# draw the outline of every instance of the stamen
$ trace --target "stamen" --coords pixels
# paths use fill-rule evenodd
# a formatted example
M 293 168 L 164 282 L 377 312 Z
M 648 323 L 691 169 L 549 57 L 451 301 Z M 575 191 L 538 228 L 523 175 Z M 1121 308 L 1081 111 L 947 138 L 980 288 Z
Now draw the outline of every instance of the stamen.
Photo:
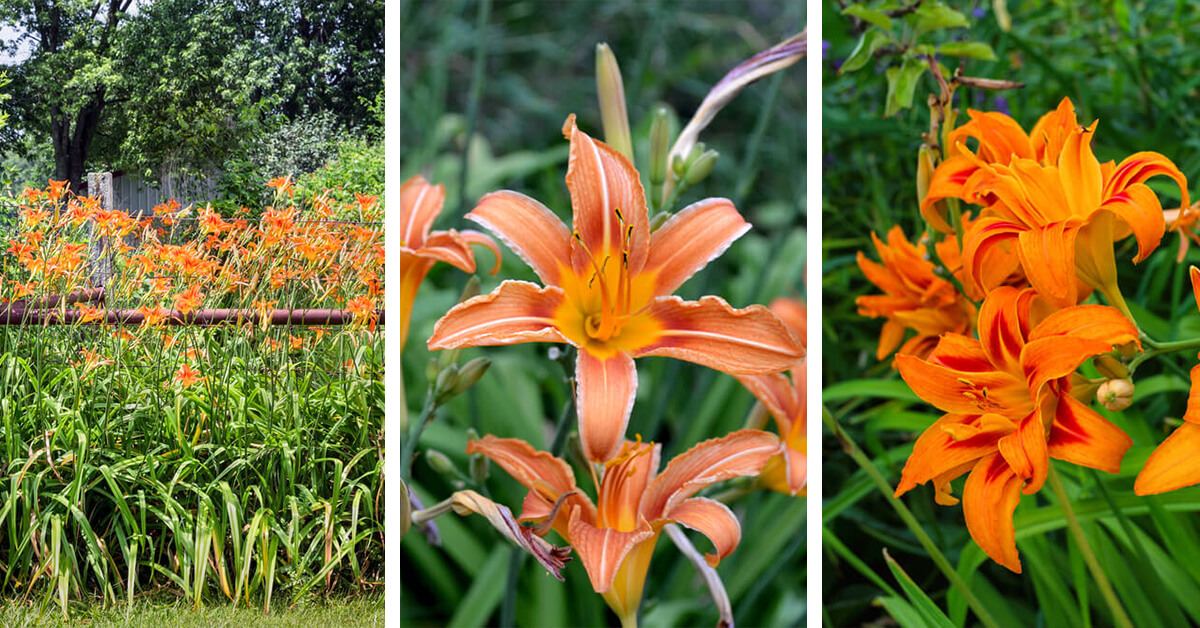
M 642 440 L 640 433 L 635 434 L 636 443 L 632 443 L 626 442 L 623 446 L 620 454 L 615 458 L 603 463 L 606 469 L 622 464 L 632 459 L 649 452 L 651 448 L 641 450 Z
M 573 489 L 559 495 L 546 519 L 540 523 L 532 527 L 531 531 L 538 536 L 543 536 L 549 532 L 559 511 L 569 496 L 580 493 L 579 489 Z

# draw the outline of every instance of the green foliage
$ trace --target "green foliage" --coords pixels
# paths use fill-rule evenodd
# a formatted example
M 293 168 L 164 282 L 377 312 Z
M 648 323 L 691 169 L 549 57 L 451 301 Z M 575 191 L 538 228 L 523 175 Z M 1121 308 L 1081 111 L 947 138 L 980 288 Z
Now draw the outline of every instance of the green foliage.
M 1200 19 L 1182 3 L 1032 3 L 1012 4 L 1012 17 L 995 13 L 992 3 L 974 3 L 982 17 L 964 9 L 971 25 L 944 32 L 955 40 L 930 40 L 929 45 L 985 43 L 995 57 L 976 47 L 950 49 L 965 59 L 966 74 L 1026 83 L 1026 88 L 996 93 L 960 87 L 956 93 L 960 121 L 968 108 L 1008 112 L 1027 129 L 1065 96 L 1073 100 L 1082 123 L 1101 120 L 1095 144 L 1101 162 L 1145 149 L 1164 153 L 1194 180 L 1200 170 L 1200 114 L 1186 103 L 1193 99 L 1200 53 L 1189 43 Z M 878 291 L 865 280 L 854 261 L 857 250 L 875 259 L 869 236 L 899 224 L 912 239 L 922 232 L 915 187 L 917 148 L 930 120 L 923 104 L 886 119 L 888 87 L 871 72 L 836 73 L 838 60 L 850 58 L 863 36 L 833 2 L 824 2 L 824 35 L 829 42 L 823 74 L 824 178 L 823 292 L 824 402 L 894 487 L 916 436 L 941 415 L 914 397 L 888 364 L 874 359 L 881 322 L 858 316 L 854 298 Z M 1195 563 L 1200 551 L 1194 523 L 1200 506 L 1194 487 L 1150 498 L 1133 495 L 1133 480 L 1152 450 L 1177 423 L 1186 406 L 1188 374 L 1196 356 L 1181 354 L 1138 368 L 1134 405 L 1122 412 L 1099 411 L 1128 433 L 1134 442 L 1119 474 L 1111 475 L 1066 465 L 1056 466 L 1087 537 L 1127 612 L 1139 627 L 1197 624 L 1194 589 L 1200 582 Z M 1049 489 L 1023 498 L 1014 519 L 1025 574 L 1018 576 L 988 561 L 966 532 L 961 507 L 936 506 L 931 488 L 923 485 L 901 498 L 999 626 L 1111 626 L 1109 611 L 1066 529 L 1062 505 Z M 878 489 L 827 432 L 823 448 L 824 497 L 823 520 L 827 540 L 824 563 L 825 625 L 836 626 L 905 620 L 891 601 L 901 599 L 882 551 L 886 547 L 930 600 L 959 627 L 980 623 Z M 1194 247 L 1183 264 L 1175 264 L 1178 240 L 1170 234 L 1152 257 L 1136 266 L 1130 263 L 1134 246 L 1123 244 L 1116 250 L 1121 286 L 1142 328 L 1159 340 L 1189 339 L 1200 335 L 1200 317 L 1189 295 L 1186 267 L 1200 260 Z M 938 88 L 933 80 L 920 80 L 912 101 L 919 103 Z M 1177 192 L 1165 185 L 1158 188 L 1165 208 L 1177 201 Z M 890 56 L 862 65 L 870 69 L 900 65 Z
M 485 192 L 509 188 L 536 198 L 569 222 L 571 207 L 565 184 L 567 145 L 560 132 L 566 116 L 575 112 L 582 131 L 602 136 L 595 84 L 595 45 L 609 43 L 622 68 L 635 157 L 647 188 L 651 112 L 664 105 L 685 122 L 715 82 L 739 62 L 803 28 L 803 3 L 656 2 L 560 3 L 551 12 L 538 2 L 496 2 L 485 29 L 477 24 L 479 3 L 466 0 L 446 3 L 401 2 L 401 177 L 419 174 L 446 187 L 446 206 L 434 228 L 478 228 L 460 218 Z M 755 228 L 680 289 L 681 297 L 719 294 L 738 307 L 783 296 L 803 297 L 805 93 L 801 63 L 744 90 L 699 138 L 722 154 L 708 178 L 684 194 L 675 209 L 708 196 L 730 197 Z M 439 549 L 415 529 L 402 539 L 402 623 L 497 625 L 512 617 L 515 625 L 605 625 L 615 621 L 576 557 L 563 571 L 566 582 L 558 583 L 530 559 L 511 564 L 511 547 L 480 518 L 447 515 L 436 520 L 444 541 Z M 544 450 L 552 443 L 555 422 L 572 394 L 559 364 L 549 358 L 550 344 L 465 350 L 462 359 L 484 355 L 494 362 L 481 381 L 438 413 L 418 445 L 444 453 L 467 478 L 466 429 L 524 439 Z M 772 493 L 755 492 L 730 502 L 745 531 L 740 547 L 717 567 L 731 596 L 735 620 L 741 625 L 800 625 L 805 619 L 805 500 Z M 639 385 L 628 434 L 664 443 L 664 461 L 702 441 L 741 428 L 754 400 L 733 377 L 675 360 L 651 358 L 638 360 Z M 644 625 L 708 625 L 717 615 L 692 565 L 663 538 L 651 564 L 641 616 Z M 426 365 L 439 357 L 424 348 L 436 320 L 455 304 L 466 278 L 459 270 L 436 264 L 418 292 L 401 369 L 410 417 L 417 417 L 427 385 Z M 418 455 L 411 488 L 428 507 L 467 481 L 438 474 Z M 518 512 L 526 491 L 494 466 L 484 487 L 492 498 Z M 531 270 L 506 248 L 501 271 L 493 277 L 479 273 L 487 292 L 504 279 L 535 279 Z M 472 63 L 481 48 L 484 52 L 482 82 L 472 87 Z M 706 540 L 689 533 L 701 551 L 710 551 Z M 479 267 L 490 267 L 490 254 L 480 251 Z

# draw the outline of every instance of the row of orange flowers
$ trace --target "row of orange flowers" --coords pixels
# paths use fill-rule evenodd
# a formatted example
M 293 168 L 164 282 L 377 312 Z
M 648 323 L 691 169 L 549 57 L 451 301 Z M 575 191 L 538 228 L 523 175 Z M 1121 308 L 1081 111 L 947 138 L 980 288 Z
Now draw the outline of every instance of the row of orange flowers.
M 926 190 L 920 209 L 932 231 L 914 246 L 897 227 L 874 243 L 882 264 L 859 255 L 859 268 L 884 294 L 859 298 L 859 314 L 886 319 L 879 342 L 878 359 L 897 351 L 894 364 L 914 392 L 946 414 L 921 435 L 903 471 L 896 495 L 932 481 L 939 504 L 955 505 L 949 482 L 969 472 L 961 498 L 969 533 L 989 556 L 1012 571 L 1021 571 L 1011 516 L 1022 494 L 1036 494 L 1046 480 L 1051 458 L 1117 473 L 1132 439 L 1087 405 L 1099 386 L 1076 371 L 1091 357 L 1103 361 L 1114 383 L 1126 384 L 1128 358 L 1142 351 L 1142 337 L 1118 287 L 1114 243 L 1132 235 L 1137 242 L 1136 264 L 1154 252 L 1167 230 L 1166 213 L 1145 180 L 1162 174 L 1178 184 L 1184 209 L 1189 206 L 1186 178 L 1169 159 L 1155 152 L 1138 152 L 1117 163 L 1100 163 L 1091 151 L 1098 124 L 1079 125 L 1071 100 L 1065 99 L 1027 133 L 1008 115 L 970 110 L 970 121 L 947 134 L 946 158 L 918 188 Z M 1143 496 L 1200 483 L 1200 465 L 1187 459 L 1200 445 L 1200 416 L 1189 403 L 1188 421 L 1158 448 L 1139 474 L 1134 491 Z M 1116 400 L 1116 387 L 1105 382 L 1098 397 L 1112 409 L 1122 409 L 1129 399 Z M 1185 210 L 1175 211 L 1174 226 L 1183 234 L 1192 216 Z M 1096 291 L 1109 305 L 1080 304 Z M 957 200 L 980 207 L 957 216 Z
M 569 228 L 545 205 L 518 192 L 500 191 L 485 195 L 466 217 L 493 232 L 532 268 L 544 285 L 506 279 L 492 292 L 458 304 L 439 320 L 426 344 L 435 350 L 534 342 L 564 343 L 576 348 L 575 394 L 581 447 L 598 492 L 595 503 L 579 489 L 569 463 L 520 440 L 489 435 L 469 443 L 468 452 L 486 455 L 530 490 L 518 521 L 538 524 L 521 531 L 543 537 L 553 529 L 577 553 L 594 587 L 626 624 L 635 619 L 652 552 L 664 525 L 676 522 L 707 535 L 717 550 L 706 557 L 712 567 L 736 548 L 741 534 L 737 519 L 725 504 L 695 494 L 711 484 L 739 476 L 761 476 L 763 485 L 793 495 L 801 494 L 807 482 L 803 374 L 803 308 L 790 301 L 738 309 L 715 295 L 688 302 L 671 293 L 751 228 L 728 199 L 712 198 L 693 203 L 652 230 L 639 173 L 623 154 L 579 130 L 572 114 L 562 128 L 570 147 L 566 183 L 572 200 L 573 222 Z M 742 430 L 698 444 L 659 470 L 661 445 L 626 438 L 638 382 L 634 358 L 667 355 L 737 375 L 773 415 L 783 438 L 760 430 Z M 493 241 L 481 233 L 429 230 L 444 201 L 444 189 L 417 176 L 401 188 L 401 339 L 405 339 L 416 290 L 434 261 L 444 261 L 471 273 L 476 265 L 469 245 L 480 243 L 500 255 Z

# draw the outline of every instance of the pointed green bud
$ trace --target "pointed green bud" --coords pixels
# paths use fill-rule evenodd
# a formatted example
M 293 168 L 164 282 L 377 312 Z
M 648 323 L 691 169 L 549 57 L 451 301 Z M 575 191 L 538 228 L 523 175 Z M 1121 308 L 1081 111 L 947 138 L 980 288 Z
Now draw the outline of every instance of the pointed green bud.
M 491 364 L 490 359 L 483 357 L 479 357 L 471 360 L 458 369 L 458 375 L 457 380 L 451 392 L 452 396 L 460 395 L 477 382 L 486 372 Z
M 704 180 L 711 172 L 719 156 L 718 152 L 714 150 L 706 150 L 695 160 L 690 165 L 684 178 L 688 185 L 695 185 Z
M 428 381 L 435 381 L 443 367 L 441 363 L 442 355 L 436 357 L 431 359 L 427 365 L 425 374 Z
M 438 373 L 434 389 L 434 397 L 436 405 L 441 405 L 453 397 L 455 388 L 458 380 L 458 369 L 456 365 L 451 364 Z
M 471 479 L 478 485 L 483 485 L 488 478 L 490 470 L 489 459 L 481 454 L 474 454 L 470 457 L 469 464 L 469 471 Z
M 596 48 L 596 70 L 597 90 L 606 142 L 633 163 L 632 142 L 620 69 L 614 54 L 606 43 L 599 43 Z
M 677 177 L 681 177 L 686 173 L 687 163 L 682 155 L 675 155 L 672 160 L 671 164 L 672 170 Z
M 434 449 L 428 449 L 425 453 L 425 458 L 428 465 L 436 472 L 442 475 L 453 478 L 457 475 L 457 471 L 454 466 L 453 462 L 443 453 Z
M 652 185 L 660 185 L 666 180 L 668 165 L 668 155 L 670 147 L 670 140 L 668 114 L 666 108 L 659 107 L 654 112 L 650 130 L 650 147 L 649 154 L 650 164 L 649 179 Z
M 687 154 L 684 159 L 685 164 L 689 166 L 697 160 L 706 149 L 704 142 L 697 142 L 690 150 Z
M 461 303 L 481 294 L 481 283 L 477 275 L 471 275 L 464 287 L 458 302 Z
M 399 514 L 400 530 L 399 534 L 402 539 L 411 527 L 411 523 L 412 506 L 409 495 L 409 490 L 404 480 L 400 477 L 399 482 L 399 488 L 400 494 L 399 498 L 400 510 Z

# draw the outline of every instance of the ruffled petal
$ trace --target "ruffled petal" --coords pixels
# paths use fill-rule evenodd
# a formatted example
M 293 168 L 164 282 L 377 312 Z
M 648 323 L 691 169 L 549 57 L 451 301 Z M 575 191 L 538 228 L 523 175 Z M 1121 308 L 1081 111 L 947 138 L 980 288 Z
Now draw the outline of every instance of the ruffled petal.
M 1015 475 L 1001 455 L 994 454 L 979 461 L 969 475 L 965 485 L 962 499 L 965 522 L 972 537 L 983 551 L 996 562 L 1016 573 L 1022 573 L 1015 541 L 1015 531 L 1012 517 L 1021 495 L 1020 489 L 1024 481 Z
M 780 372 L 796 366 L 805 354 L 802 344 L 788 328 L 765 307 L 756 305 L 736 310 L 720 297 L 706 296 L 697 301 L 686 301 L 673 296 L 656 298 L 644 314 L 657 322 L 660 330 L 648 344 L 632 349 L 634 356 L 666 356 L 690 361 L 732 374 L 746 374 Z
M 962 257 L 963 270 L 968 281 L 985 294 L 1000 285 L 1020 266 L 1020 258 L 1012 244 L 1026 228 L 1011 221 L 990 217 L 983 217 L 973 223 L 964 235 Z
M 779 373 L 771 374 L 749 375 L 737 376 L 738 381 L 750 391 L 764 406 L 776 420 L 782 434 L 786 434 L 790 429 L 795 418 L 800 416 L 804 410 L 802 400 L 797 388 L 787 376 Z
M 1056 222 L 1046 226 L 1024 231 L 1018 235 L 1019 253 L 1023 269 L 1030 283 L 1044 299 L 1057 307 L 1065 308 L 1075 305 L 1078 299 L 1077 285 L 1075 279 L 1075 240 L 1079 226 L 1068 222 Z
M 722 438 L 712 439 L 702 442 L 672 460 L 664 470 L 652 481 L 643 497 L 641 508 L 642 514 L 652 521 L 662 518 L 678 504 L 705 487 L 714 483 L 741 476 L 757 476 L 768 461 L 782 450 L 780 440 L 773 434 L 756 430 L 739 430 Z
M 1105 180 L 1103 198 L 1107 199 L 1135 184 L 1143 182 L 1154 176 L 1162 175 L 1172 178 L 1180 188 L 1182 199 L 1181 207 L 1190 207 L 1187 179 L 1173 162 L 1159 153 L 1146 151 L 1135 153 L 1125 158 Z
M 559 285 L 562 270 L 571 266 L 571 238 L 570 231 L 560 218 L 541 203 L 527 196 L 511 191 L 504 190 L 485 195 L 466 217 L 491 231 L 530 266 L 546 285 Z
M 418 256 L 430 257 L 450 264 L 466 272 L 471 273 L 475 272 L 476 266 L 473 253 L 469 243 L 455 230 L 434 232 L 427 235 L 423 246 L 415 252 Z
M 1012 421 L 999 415 L 957 414 L 946 414 L 924 431 L 915 443 L 913 452 L 908 458 L 895 493 L 896 498 L 919 485 L 944 475 L 953 470 L 964 472 L 971 467 L 964 467 L 996 452 L 998 440 L 1013 432 L 1015 426 Z M 946 482 L 958 475 L 942 479 Z
M 678 503 L 667 515 L 668 519 L 704 534 L 715 545 L 716 553 L 706 553 L 705 558 L 710 567 L 717 567 L 720 561 L 731 553 L 739 544 L 741 536 L 740 524 L 730 509 L 723 503 L 708 498 L 694 497 Z
M 1131 229 L 1138 243 L 1138 253 L 1132 260 L 1136 263 L 1143 260 L 1156 249 L 1165 233 L 1166 225 L 1161 205 L 1156 194 L 1147 186 L 1141 183 L 1132 185 L 1105 199 L 1099 209 L 1111 212 Z
M 506 280 L 490 294 L 477 296 L 452 308 L 435 326 L 434 332 L 427 344 L 432 351 L 470 346 L 505 345 L 526 342 L 569 342 L 557 329 L 554 314 L 565 299 L 564 293 L 557 287 L 542 288 L 529 282 Z
M 1042 488 L 1049 470 L 1049 458 L 1045 430 L 1040 412 L 1033 412 L 1020 421 L 1016 431 L 1000 439 L 997 443 L 998 450 L 1007 465 L 1017 477 L 1023 480 L 1025 484 L 1023 490 L 1024 494 L 1033 494 Z
M 670 295 L 690 277 L 720 255 L 736 240 L 749 230 L 751 225 L 745 221 L 730 200 L 722 198 L 709 198 L 690 205 L 674 215 L 652 234 L 649 255 L 642 272 L 656 274 L 654 293 L 658 295 Z
M 418 175 L 407 180 L 400 188 L 400 222 L 401 226 L 400 245 L 414 250 L 422 247 L 433 222 L 442 210 L 445 196 L 444 185 L 430 185 L 422 176 Z
M 619 352 L 607 357 L 598 357 L 582 348 L 578 355 L 576 369 L 579 434 L 584 455 L 590 462 L 603 463 L 617 455 L 623 442 L 637 387 L 637 372 L 632 358 L 628 353 Z
M 628 159 L 603 142 L 597 141 L 576 128 L 574 113 L 564 122 L 563 135 L 571 141 L 566 182 L 572 200 L 574 229 L 580 239 L 573 244 L 573 263 L 577 274 L 590 273 L 593 267 L 589 254 L 599 263 L 608 255 L 620 260 L 624 244 L 628 241 L 628 269 L 636 276 L 646 262 L 650 239 L 645 195 L 639 175 Z
M 1065 336 L 1106 342 L 1115 345 L 1138 341 L 1138 332 L 1135 326 L 1117 310 L 1112 307 L 1093 304 L 1085 304 L 1054 312 L 1044 319 L 1029 333 L 1029 341 Z
M 1031 396 L 1036 398 L 1046 383 L 1073 373 L 1085 361 L 1090 357 L 1111 351 L 1113 346 L 1112 342 L 1073 336 L 1055 336 L 1032 341 L 1024 347 L 1021 356 L 1021 362 Z

